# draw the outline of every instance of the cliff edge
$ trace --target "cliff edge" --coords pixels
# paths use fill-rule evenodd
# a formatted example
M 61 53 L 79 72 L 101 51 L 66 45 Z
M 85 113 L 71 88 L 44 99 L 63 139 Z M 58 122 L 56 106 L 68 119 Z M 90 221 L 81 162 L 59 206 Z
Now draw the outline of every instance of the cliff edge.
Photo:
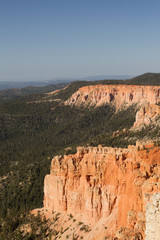
M 124 105 L 129 106 L 133 104 L 135 104 L 142 105 L 148 103 L 152 104 L 156 104 L 160 102 L 160 87 L 158 86 L 145 86 L 139 85 L 141 86 L 131 85 L 104 85 L 100 84 L 98 85 L 94 85 L 82 87 L 76 92 L 66 101 L 65 102 L 66 105 L 85 106 L 99 106 L 105 104 L 113 104 L 116 108 L 116 110 L 120 108 Z
M 145 239 L 149 240 L 153 239 L 158 240 L 157 236 L 160 236 L 159 220 L 157 223 L 157 217 L 160 216 L 160 147 L 150 143 L 144 145 L 137 143 L 137 146 L 130 146 L 125 149 L 121 148 L 101 147 L 77 147 L 77 154 L 65 156 L 57 156 L 52 159 L 50 174 L 45 177 L 44 186 L 44 211 L 47 216 L 51 216 L 54 211 L 61 213 L 66 214 L 74 216 L 75 221 L 83 222 L 89 226 L 90 230 L 85 232 L 82 239 L 91 240 L 113 239 L 116 237 L 119 239 Z M 72 231 L 68 228 L 60 239 L 66 239 L 66 236 L 71 236 L 71 232 L 79 235 L 82 231 L 76 232 L 76 226 Z M 152 218 L 152 228 L 150 228 L 150 218 Z M 61 220 L 61 225 L 67 224 Z

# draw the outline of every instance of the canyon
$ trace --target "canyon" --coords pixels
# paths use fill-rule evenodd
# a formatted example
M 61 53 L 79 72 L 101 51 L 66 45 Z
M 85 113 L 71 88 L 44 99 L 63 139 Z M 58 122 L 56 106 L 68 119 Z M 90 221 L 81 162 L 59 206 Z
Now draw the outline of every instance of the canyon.
M 77 147 L 77 153 L 71 155 L 57 156 L 52 159 L 51 165 L 50 174 L 45 176 L 44 187 L 44 209 L 39 209 L 47 218 L 52 218 L 53 213 L 58 212 L 62 214 L 61 220 L 59 226 L 65 226 L 64 218 L 70 215 L 74 217 L 75 221 L 82 222 L 87 225 L 90 230 L 83 233 L 82 238 L 88 240 L 119 239 L 144 239 L 149 240 L 153 239 L 158 240 L 160 235 L 159 221 L 160 211 L 160 147 L 152 143 L 139 143 L 135 146 L 128 146 L 128 148 L 116 148 L 97 146 L 99 147 Z M 71 231 L 68 226 L 60 239 L 65 239 L 73 234 L 81 235 L 81 231 L 75 228 Z
M 32 211 L 33 215 L 40 211 L 41 216 L 51 220 L 55 224 L 54 227 L 58 235 L 54 236 L 53 240 L 59 238 L 66 239 L 105 240 L 140 240 L 144 239 L 149 240 L 159 240 L 160 232 L 160 148 L 159 143 L 137 141 L 136 146 L 129 145 L 128 148 L 121 148 L 103 147 L 100 145 L 97 147 L 77 147 L 77 151 L 75 154 L 55 156 L 51 162 L 50 174 L 45 176 L 44 185 L 44 207 L 41 209 L 36 209 Z M 82 87 L 63 103 L 66 105 L 89 107 L 96 107 L 107 104 L 111 104 L 117 112 L 132 105 L 136 106 L 137 111 L 134 124 L 131 131 L 141 130 L 146 126 L 151 125 L 155 127 L 160 124 L 160 90 L 159 86 L 112 85 L 96 85 Z
M 11 94 L 2 96 L 1 109 L 1 162 L 0 197 L 2 201 L 0 215 L 0 239 L 61 239 L 78 240 L 82 239 L 89 240 L 133 240 L 144 239 L 149 240 L 154 239 L 158 240 L 160 235 L 160 183 L 159 178 L 160 162 L 160 113 L 159 78 L 155 86 L 135 86 L 135 80 L 127 81 L 116 81 L 75 82 L 62 89 L 51 87 L 47 88 L 50 93 L 17 97 Z M 32 214 L 38 214 L 38 218 L 27 213 L 32 210 Z M 149 79 L 147 83 L 143 81 L 144 85 L 154 82 Z
M 122 107 L 127 106 L 127 107 L 133 104 L 143 105 L 148 103 L 152 104 L 156 104 L 160 102 L 160 87 L 158 86 L 147 86 L 125 85 L 104 85 L 100 84 L 98 85 L 94 85 L 81 87 L 78 91 L 73 94 L 69 99 L 65 101 L 65 104 L 68 105 L 82 106 L 91 107 L 96 106 L 94 107 L 100 106 L 104 104 L 111 104 L 115 106 L 116 110 L 120 109 Z

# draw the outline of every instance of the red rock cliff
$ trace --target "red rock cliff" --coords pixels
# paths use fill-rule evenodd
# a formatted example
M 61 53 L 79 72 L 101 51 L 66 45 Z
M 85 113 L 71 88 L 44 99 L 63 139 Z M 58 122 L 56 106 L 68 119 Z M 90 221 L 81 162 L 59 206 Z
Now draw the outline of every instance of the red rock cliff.
M 56 210 L 56 211 L 70 213 L 79 219 L 87 223 L 95 224 L 99 222 L 103 223 L 103 227 L 98 224 L 94 233 L 90 232 L 85 239 L 92 239 L 101 240 L 105 235 L 101 234 L 101 231 L 104 231 L 104 225 L 107 230 L 107 234 L 118 237 L 118 239 L 133 239 L 131 238 L 125 238 L 125 236 L 120 229 L 129 229 L 141 233 L 143 237 L 145 234 L 145 224 L 146 220 L 145 213 L 145 207 L 147 202 L 149 202 L 154 193 L 160 192 L 160 147 L 155 147 L 151 144 L 146 146 L 148 150 L 143 150 L 141 146 L 130 146 L 126 149 L 113 148 L 107 147 L 91 147 L 85 148 L 81 147 L 77 148 L 77 153 L 73 155 L 54 157 L 51 164 L 50 175 L 45 176 L 44 189 L 44 208 L 49 211 Z M 150 228 L 147 231 L 148 236 L 150 236 Z M 146 239 L 152 239 L 153 235 L 152 235 Z
M 81 88 L 70 97 L 65 103 L 65 104 L 74 105 L 78 106 L 82 104 L 86 106 L 99 106 L 103 104 L 109 103 L 113 103 L 116 107 L 116 109 L 120 108 L 121 106 L 125 104 L 128 106 L 136 103 L 137 104 L 144 104 L 148 103 L 153 104 L 160 102 L 160 87 L 158 86 L 146 86 L 126 85 L 94 85 L 89 86 L 86 86 Z

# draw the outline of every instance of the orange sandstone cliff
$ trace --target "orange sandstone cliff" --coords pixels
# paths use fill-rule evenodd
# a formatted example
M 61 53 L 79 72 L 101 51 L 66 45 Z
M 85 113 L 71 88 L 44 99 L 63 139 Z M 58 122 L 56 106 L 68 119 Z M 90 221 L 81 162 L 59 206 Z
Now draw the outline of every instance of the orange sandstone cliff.
M 118 110 L 122 105 L 126 104 L 125 105 L 129 106 L 133 104 L 138 104 L 142 105 L 147 103 L 154 104 L 160 102 L 160 86 L 147 86 L 125 85 L 104 85 L 98 84 L 100 85 L 96 85 L 86 86 L 81 88 L 70 97 L 65 103 L 67 105 L 74 105 L 78 106 L 82 105 L 87 106 L 99 106 L 103 104 L 108 104 L 112 103 Z
M 75 220 L 82 221 L 90 226 L 90 230 L 85 233 L 83 239 L 89 240 L 120 239 L 135 239 L 158 240 L 160 235 L 160 147 L 156 147 L 152 144 L 147 144 L 145 151 L 143 145 L 131 146 L 125 149 L 120 148 L 102 147 L 77 147 L 77 154 L 65 156 L 57 156 L 52 159 L 50 174 L 45 177 L 44 186 L 44 210 L 49 213 L 56 211 L 65 214 L 73 215 Z M 66 228 L 65 232 L 60 239 L 72 239 L 70 236 L 69 228 Z M 63 225 L 67 223 L 64 221 Z

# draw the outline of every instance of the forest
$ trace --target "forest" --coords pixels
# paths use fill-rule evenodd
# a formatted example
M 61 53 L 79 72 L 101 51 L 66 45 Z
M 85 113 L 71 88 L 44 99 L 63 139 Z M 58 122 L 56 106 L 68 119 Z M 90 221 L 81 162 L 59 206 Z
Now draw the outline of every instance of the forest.
M 104 146 L 109 146 L 126 147 L 130 144 L 135 144 L 137 139 L 145 137 L 148 135 L 152 138 L 160 137 L 160 127 L 153 129 L 149 127 L 137 132 L 132 132 L 129 130 L 135 121 L 135 116 L 138 109 L 136 105 L 120 110 L 116 113 L 114 107 L 110 105 L 106 105 L 95 108 L 90 108 L 65 106 L 63 102 L 82 86 L 99 83 L 104 84 L 117 84 L 121 84 L 122 80 L 104 80 L 91 82 L 83 81 L 73 82 L 64 90 L 59 92 L 55 95 L 46 95 L 46 92 L 56 90 L 56 86 L 50 86 L 39 92 L 33 90 L 18 96 L 11 92 L 0 93 L 0 203 L 0 239 L 22 239 L 22 236 L 15 231 L 22 222 L 22 217 L 33 208 L 43 207 L 43 185 L 44 177 L 49 171 L 51 159 L 56 155 L 61 154 L 68 154 L 76 151 L 76 147 L 81 145 L 88 146 L 96 146 L 100 144 Z M 153 76 L 153 81 L 151 74 L 147 74 L 141 77 L 142 81 L 141 84 L 154 85 L 159 85 L 160 81 L 160 76 Z M 140 83 L 139 77 L 128 81 L 128 84 Z M 116 131 L 120 131 L 118 137 L 112 134 Z M 62 101 L 54 101 L 59 98 Z M 57 89 L 61 89 L 58 84 Z M 33 239 L 28 237 L 23 239 Z M 151 80 L 148 83 L 149 76 Z M 65 87 L 62 83 L 61 87 Z M 126 131 L 122 131 L 125 127 Z

